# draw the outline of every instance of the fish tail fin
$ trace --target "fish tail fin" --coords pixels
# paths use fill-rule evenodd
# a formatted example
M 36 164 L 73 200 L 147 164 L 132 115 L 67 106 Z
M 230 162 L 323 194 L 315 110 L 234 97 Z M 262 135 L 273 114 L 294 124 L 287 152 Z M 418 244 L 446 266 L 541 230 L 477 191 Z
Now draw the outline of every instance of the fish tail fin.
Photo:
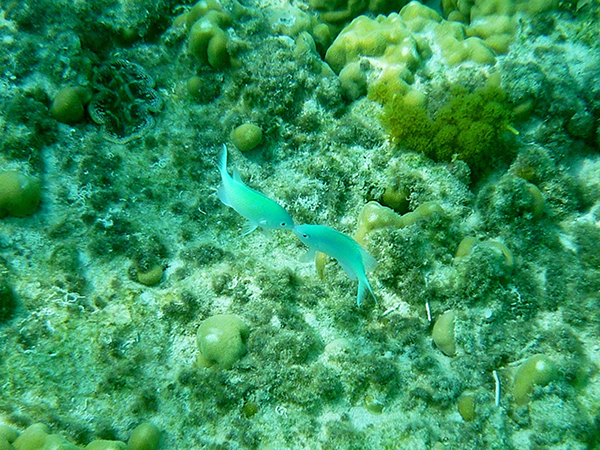
M 228 172 L 227 171 L 227 148 L 225 144 L 223 144 L 223 146 L 219 156 L 218 166 L 222 179 L 229 176 Z
M 227 148 L 224 143 L 222 149 L 219 155 L 218 166 L 219 171 L 221 176 L 222 183 L 219 187 L 217 191 L 217 195 L 221 202 L 228 206 L 232 206 L 228 198 L 226 186 L 230 184 L 229 181 L 230 176 L 227 171 Z
M 364 299 L 368 291 L 371 294 L 376 303 L 378 302 L 376 297 L 373 291 L 367 278 L 365 277 L 364 279 L 360 280 L 359 281 L 357 299 L 357 303 L 358 307 L 360 307 L 362 302 Z

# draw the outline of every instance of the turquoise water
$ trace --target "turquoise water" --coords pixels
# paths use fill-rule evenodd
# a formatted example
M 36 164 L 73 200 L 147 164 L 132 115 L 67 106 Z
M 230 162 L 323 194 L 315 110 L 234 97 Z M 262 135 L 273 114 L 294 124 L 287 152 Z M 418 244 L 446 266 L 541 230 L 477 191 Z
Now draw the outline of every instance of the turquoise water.
M 186 4 L 169 1 L 3 1 L 0 5 L 0 172 L 13 171 L 41 184 L 41 199 L 0 177 L 0 425 L 0 448 L 28 449 L 47 448 L 15 437 L 36 422 L 46 424 L 42 437 L 58 448 L 83 448 L 95 439 L 127 442 L 137 425 L 151 422 L 161 431 L 160 449 L 586 449 L 599 447 L 600 204 L 598 3 L 590 2 L 444 5 L 444 11 L 419 6 L 393 2 L 348 7 L 347 3 L 258 1 Z M 296 223 L 323 224 L 354 237 L 379 263 L 367 276 L 376 297 L 356 306 L 357 285 L 336 261 L 319 255 L 315 264 L 302 258 L 307 249 L 289 229 L 241 235 L 245 219 L 218 201 L 218 156 L 224 142 L 243 182 L 284 206 Z M 223 314 L 238 316 L 216 331 L 210 348 L 199 328 L 206 319 Z M 254 135 L 233 129 L 251 123 Z

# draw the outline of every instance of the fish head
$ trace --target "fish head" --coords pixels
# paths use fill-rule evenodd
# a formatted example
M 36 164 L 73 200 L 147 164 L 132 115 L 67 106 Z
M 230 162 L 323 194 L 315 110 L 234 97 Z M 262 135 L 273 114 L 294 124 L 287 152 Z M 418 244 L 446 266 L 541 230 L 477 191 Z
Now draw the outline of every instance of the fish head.
M 316 243 L 313 234 L 313 226 L 305 224 L 303 225 L 296 225 L 293 229 L 293 231 L 300 240 L 302 242 L 309 247 L 315 247 Z
M 294 222 L 291 216 L 283 209 L 277 213 L 279 214 L 274 214 L 266 219 L 266 228 L 277 230 L 290 230 L 294 228 Z

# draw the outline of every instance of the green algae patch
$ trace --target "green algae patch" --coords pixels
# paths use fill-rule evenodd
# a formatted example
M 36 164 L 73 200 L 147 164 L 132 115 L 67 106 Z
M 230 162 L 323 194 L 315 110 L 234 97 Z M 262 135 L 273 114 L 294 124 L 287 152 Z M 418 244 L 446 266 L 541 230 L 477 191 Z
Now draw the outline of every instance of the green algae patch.
M 437 162 L 448 162 L 456 158 L 467 163 L 475 179 L 479 178 L 498 163 L 511 155 L 506 135 L 512 116 L 512 110 L 504 92 L 500 87 L 490 84 L 471 91 L 460 85 L 454 85 L 450 87 L 448 96 L 443 104 L 435 110 L 430 110 L 425 106 L 415 105 L 406 101 L 403 97 L 395 96 L 385 99 L 381 120 L 391 139 L 397 146 L 417 151 L 424 154 Z

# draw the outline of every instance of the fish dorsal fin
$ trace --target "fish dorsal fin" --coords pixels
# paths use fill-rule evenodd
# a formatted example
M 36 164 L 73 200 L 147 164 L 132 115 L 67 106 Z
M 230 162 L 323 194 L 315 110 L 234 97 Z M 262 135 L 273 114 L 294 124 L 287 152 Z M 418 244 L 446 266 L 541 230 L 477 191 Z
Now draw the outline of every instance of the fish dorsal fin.
M 309 249 L 305 254 L 304 253 L 300 259 L 301 262 L 305 263 L 309 263 L 314 261 L 316 256 L 316 253 L 314 249 Z
M 235 166 L 233 169 L 233 178 L 235 181 L 243 184 L 243 183 L 240 176 L 239 172 Z
M 217 193 L 217 195 L 220 201 L 227 206 L 231 207 L 232 206 L 227 195 L 224 185 L 222 185 L 218 188 Z

